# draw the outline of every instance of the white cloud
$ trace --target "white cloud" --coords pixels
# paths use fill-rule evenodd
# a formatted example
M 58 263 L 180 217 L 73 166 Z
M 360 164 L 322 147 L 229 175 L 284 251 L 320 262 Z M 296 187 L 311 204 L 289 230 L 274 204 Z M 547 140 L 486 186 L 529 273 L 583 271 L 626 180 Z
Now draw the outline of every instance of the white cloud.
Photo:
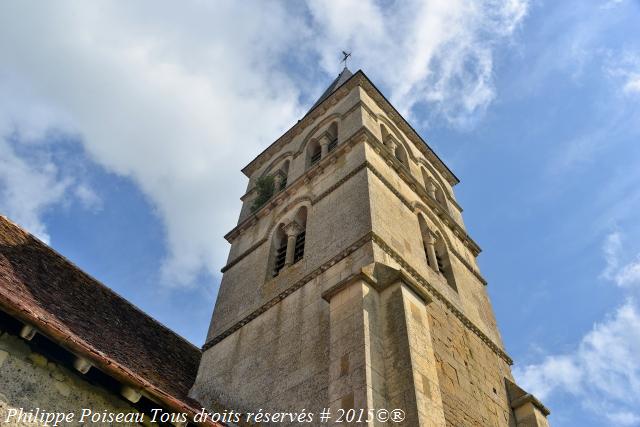
M 426 103 L 441 116 L 453 123 L 465 126 L 482 112 L 495 97 L 493 82 L 493 49 L 498 41 L 511 36 L 528 11 L 528 0 L 487 1 L 471 2 L 455 0 L 412 1 L 402 7 L 393 7 L 383 10 L 379 2 L 357 0 L 334 2 L 312 1 L 308 2 L 318 28 L 327 29 L 315 38 L 317 49 L 321 54 L 323 67 L 334 71 L 336 52 L 346 47 L 352 49 L 356 62 L 391 89 L 390 99 L 402 113 L 409 115 L 414 106 Z
M 640 424 L 640 416 L 632 412 L 624 411 L 616 412 L 609 414 L 607 414 L 607 418 L 611 421 L 618 426 L 631 426 Z
M 582 371 L 576 364 L 574 358 L 569 355 L 561 355 L 557 356 L 547 356 L 543 363 L 535 365 L 529 365 L 522 368 L 517 368 L 514 372 L 520 383 L 539 398 L 544 399 L 556 388 L 561 387 L 571 390 L 577 390 L 582 379 Z
M 164 265 L 165 278 L 172 283 L 188 283 L 203 268 L 213 274 L 220 269 L 227 249 L 221 236 L 234 222 L 239 198 L 245 186 L 239 170 L 245 161 L 295 120 L 297 92 L 281 73 L 273 69 L 273 61 L 294 42 L 287 34 L 296 30 L 295 24 L 284 26 L 283 10 L 279 6 L 256 3 L 254 8 L 223 4 L 197 9 L 193 3 L 172 11 L 154 3 L 153 14 L 148 8 L 122 7 L 109 3 L 40 5 L 24 3 L 5 4 L 0 15 L 2 62 L 31 83 L 38 95 L 71 116 L 84 147 L 93 160 L 108 170 L 133 179 L 154 203 L 166 226 L 168 257 Z M 87 192 L 79 189 L 81 198 L 86 201 Z M 268 14 L 273 19 L 261 19 Z
M 626 81 L 624 85 L 623 90 L 627 93 L 631 94 L 632 93 L 636 93 L 640 94 L 640 73 L 630 73 L 627 77 Z
M 55 133 L 60 125 L 72 129 L 66 116 L 34 96 L 17 76 L 4 72 L 0 68 L 0 213 L 6 215 L 27 228 L 45 242 L 49 242 L 49 236 L 41 217 L 47 209 L 62 202 L 73 180 L 68 176 L 63 176 L 56 164 L 47 153 L 42 144 L 45 139 Z
M 35 163 L 19 156 L 11 145 L 4 139 L 0 138 L 0 212 L 28 229 L 45 242 L 49 242 L 49 236 L 45 226 L 41 220 L 41 216 L 47 208 L 61 201 L 69 185 L 69 180 L 59 179 L 57 167 L 49 161 Z
M 89 186 L 85 183 L 81 183 L 75 187 L 74 192 L 75 195 L 86 209 L 94 210 L 94 211 L 102 209 L 102 201 L 99 195 Z
M 305 109 L 298 103 L 302 89 L 294 86 L 287 62 L 311 63 L 320 55 L 323 68 L 335 76 L 339 50 L 352 47 L 357 63 L 391 90 L 391 97 L 405 113 L 419 103 L 429 103 L 437 113 L 455 123 L 466 123 L 485 109 L 495 96 L 492 80 L 494 48 L 511 35 L 527 11 L 527 0 L 469 2 L 436 0 L 386 8 L 373 1 L 310 2 L 305 14 L 290 5 L 272 2 L 245 2 L 117 3 L 107 2 L 42 4 L 34 2 L 4 2 L 0 7 L 0 70 L 19 76 L 31 92 L 51 106 L 58 117 L 46 124 L 78 136 L 84 151 L 106 170 L 132 179 L 150 199 L 165 225 L 167 253 L 162 272 L 168 284 L 189 284 L 202 271 L 215 276 L 228 254 L 222 236 L 234 225 L 245 184 L 239 169 L 301 116 Z M 26 104 L 11 114 L 21 117 L 36 117 L 39 113 L 17 92 L 7 99 Z M 71 193 L 90 208 L 98 202 L 86 188 L 78 187 Z M 43 231 L 41 207 L 55 203 L 59 196 L 33 207 L 29 213 Z M 20 190 L 22 183 L 8 180 L 6 184 Z
M 640 424 L 640 369 L 640 308 L 633 297 L 628 297 L 624 303 L 602 321 L 594 325 L 591 331 L 584 335 L 574 351 L 565 353 L 547 355 L 541 362 L 514 368 L 514 375 L 523 387 L 543 400 L 557 393 L 568 393 L 579 398 L 583 406 L 594 413 L 606 418 L 615 425 L 634 426 Z M 606 266 L 602 276 L 620 286 L 626 287 L 640 283 L 640 261 L 632 261 L 624 264 L 620 257 L 623 252 L 623 240 L 620 232 L 615 232 L 606 237 L 603 249 Z
M 616 282 L 621 286 L 627 286 L 636 285 L 640 284 L 640 257 L 638 257 L 633 261 L 624 266 L 616 276 Z
M 574 353 L 546 356 L 540 363 L 514 368 L 514 375 L 523 387 L 543 400 L 549 398 L 553 393 L 564 392 L 579 397 L 584 407 L 611 420 L 619 425 L 637 425 L 640 420 L 640 413 L 637 408 L 640 404 L 640 330 L 640 310 L 635 302 L 630 299 L 602 322 L 595 324 L 592 330 L 584 336 Z
M 631 287 L 640 285 L 640 253 L 622 265 L 623 261 L 621 259 L 625 253 L 622 243 L 622 236 L 619 232 L 615 232 L 607 236 L 603 248 L 606 264 L 605 270 L 603 272 L 602 276 L 607 279 L 612 281 L 621 287 Z
M 632 52 L 624 52 L 610 58 L 606 69 L 609 75 L 615 79 L 619 84 L 623 93 L 627 95 L 640 95 L 640 54 Z

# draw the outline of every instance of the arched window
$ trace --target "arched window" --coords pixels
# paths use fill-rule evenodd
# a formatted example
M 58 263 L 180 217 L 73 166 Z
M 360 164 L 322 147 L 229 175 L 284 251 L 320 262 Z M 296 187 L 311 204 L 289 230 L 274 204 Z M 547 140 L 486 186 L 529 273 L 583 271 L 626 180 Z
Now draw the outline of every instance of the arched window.
M 328 148 L 328 152 L 330 152 L 337 146 L 338 142 L 338 132 L 337 123 L 333 122 L 329 127 L 328 131 L 327 131 L 329 139 Z
M 387 140 L 389 136 L 389 133 L 386 127 L 382 124 L 380 126 L 382 142 L 385 143 Z
M 383 143 L 398 160 L 407 167 L 409 167 L 408 158 L 407 153 L 403 146 L 390 134 L 385 126 L 381 124 L 380 126 L 381 130 L 381 135 Z
M 429 229 L 424 219 L 421 214 L 419 217 L 419 223 L 424 253 L 427 265 L 434 269 L 437 264 L 436 259 L 435 246 L 435 239 L 433 233 Z
M 436 189 L 436 201 L 438 201 L 439 202 L 441 206 L 445 207 L 447 206 L 446 199 L 442 190 L 438 187 Z
M 423 166 L 422 168 L 421 166 L 421 172 L 422 174 L 424 187 L 428 190 L 430 185 L 431 179 L 431 178 L 428 173 Z
M 279 185 L 276 189 L 276 191 L 282 190 L 286 187 L 288 178 L 289 169 L 290 161 L 286 160 L 283 165 L 279 170 L 278 173 L 280 177 L 279 181 Z
M 395 153 L 394 153 L 396 158 L 406 166 L 408 167 L 408 157 L 406 152 L 404 148 L 401 144 L 397 143 L 396 144 Z
M 272 271 L 272 276 L 276 277 L 285 265 L 287 248 L 287 237 L 284 231 L 282 223 L 280 224 L 274 234 L 272 247 L 273 259 L 271 265 L 273 266 Z
M 272 255 L 270 260 L 271 272 L 272 277 L 277 276 L 281 271 L 289 266 L 298 262 L 304 257 L 305 249 L 307 214 L 307 207 L 302 206 L 298 210 L 294 218 L 287 223 L 280 224 L 273 235 L 273 241 L 271 251 Z
M 428 194 L 438 202 L 442 206 L 446 208 L 447 206 L 446 198 L 441 188 L 436 184 L 434 179 L 430 177 L 424 168 L 422 168 L 422 173 L 424 184 Z
M 419 215 L 419 223 L 425 257 L 428 266 L 436 272 L 442 275 L 452 289 L 457 290 L 448 251 L 442 237 L 437 233 L 431 231 L 422 215 Z
M 320 160 L 321 156 L 321 147 L 317 141 L 314 140 L 309 143 L 307 150 L 307 163 L 308 167 L 309 167 L 315 164 Z
M 457 291 L 457 288 L 449 255 L 449 252 L 442 238 L 438 237 L 435 242 L 436 260 L 438 266 L 438 270 L 440 274 L 442 274 L 451 288 Z

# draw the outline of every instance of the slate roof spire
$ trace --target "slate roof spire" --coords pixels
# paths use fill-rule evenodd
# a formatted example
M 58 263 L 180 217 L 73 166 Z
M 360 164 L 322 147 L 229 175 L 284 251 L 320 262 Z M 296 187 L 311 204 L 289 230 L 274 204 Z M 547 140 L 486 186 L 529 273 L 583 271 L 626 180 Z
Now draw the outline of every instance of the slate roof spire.
M 354 74 L 345 66 L 337 77 L 329 86 L 312 106 L 307 113 L 308 114 L 317 106 L 328 97 L 348 80 Z

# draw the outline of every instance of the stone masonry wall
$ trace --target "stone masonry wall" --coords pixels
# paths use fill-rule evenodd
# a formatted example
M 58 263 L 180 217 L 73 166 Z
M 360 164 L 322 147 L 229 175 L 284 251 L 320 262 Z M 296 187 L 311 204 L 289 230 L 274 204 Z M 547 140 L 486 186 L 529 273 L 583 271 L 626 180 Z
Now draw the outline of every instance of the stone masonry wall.
M 502 346 L 502 341 L 487 293 L 486 288 L 461 260 L 453 253 L 452 249 L 463 255 L 466 262 L 476 269 L 477 265 L 468 248 L 464 247 L 457 236 L 447 227 L 440 222 L 436 222 L 438 227 L 433 230 L 445 234 L 451 246 L 447 249 L 456 280 L 457 290 L 453 290 L 441 276 L 437 274 L 427 265 L 423 245 L 418 219 L 419 212 L 414 212 L 375 175 L 370 172 L 369 191 L 371 206 L 373 231 L 379 235 L 383 240 L 452 303 L 468 316 L 474 323 L 498 345 Z M 417 201 L 418 197 L 381 158 L 375 151 L 367 147 L 367 158 L 387 179 L 395 190 L 406 200 Z M 430 218 L 431 223 L 436 221 Z M 385 258 L 385 263 L 390 261 Z
M 314 411 L 326 406 L 328 381 L 328 304 L 320 296 L 320 286 L 315 283 L 309 283 L 204 353 L 199 374 L 192 395 L 206 406 L 215 401 L 238 410 L 247 411 L 258 410 L 299 411 L 304 408 Z
M 231 249 L 235 258 L 243 252 L 237 246 L 247 250 L 257 243 L 263 242 L 226 271 L 222 279 L 209 333 L 207 340 L 212 338 L 263 304 L 284 286 L 298 279 L 347 247 L 371 229 L 368 204 L 367 181 L 365 171 L 361 170 L 324 196 L 321 200 L 317 199 L 364 162 L 364 144 L 358 144 L 333 163 L 320 165 L 324 168 L 286 201 L 279 205 L 268 214 L 258 219 L 255 225 L 235 239 Z M 275 278 L 271 278 L 270 254 L 274 229 L 288 214 L 292 214 L 302 205 L 307 206 L 307 229 L 304 258 Z
M 434 301 L 427 305 L 427 310 L 432 336 L 440 387 L 447 425 L 456 427 L 489 426 L 515 426 L 505 387 L 504 378 L 512 378 L 509 365 L 488 348 L 476 335 L 472 333 L 438 301 Z
M 222 336 L 206 348 L 191 395 L 206 405 L 214 400 L 237 409 L 315 410 L 329 405 L 334 408 L 394 406 L 412 408 L 404 425 L 493 426 L 515 426 L 503 379 L 511 377 L 510 366 L 499 355 L 502 344 L 485 286 L 476 262 L 477 246 L 467 237 L 450 182 L 424 158 L 424 153 L 393 124 L 373 99 L 357 87 L 267 161 L 252 172 L 252 181 L 290 156 L 292 181 L 308 171 L 291 192 L 276 200 L 241 232 L 233 231 L 229 265 L 225 272 L 207 340 Z M 282 270 L 274 279 L 268 275 L 272 230 L 303 203 L 308 210 L 304 259 Z M 306 170 L 303 162 L 305 144 L 333 120 L 339 120 L 339 145 L 344 143 L 344 138 L 361 128 L 354 146 Z M 455 287 L 444 276 L 427 265 L 417 215 L 423 215 L 431 232 L 438 232 L 455 278 Z M 404 272 L 407 282 L 379 292 L 365 283 L 348 281 L 361 268 L 375 262 Z M 406 166 L 399 165 L 380 141 L 381 123 L 405 146 L 409 156 Z M 435 179 L 448 196 L 446 203 L 432 199 L 422 190 L 425 176 Z M 371 240 L 341 260 L 361 237 Z M 493 341 L 495 351 L 471 329 Z M 421 278 L 413 284 L 406 274 Z M 321 269 L 319 275 L 308 277 Z
M 329 347 L 330 339 L 329 304 L 321 296 L 327 289 L 359 271 L 373 259 L 370 244 L 360 248 L 293 292 L 285 298 L 203 353 L 200 369 L 191 395 L 207 406 L 215 401 L 238 410 L 301 410 L 316 411 L 329 405 Z
M 3 332 L 0 336 L 0 425 L 12 426 L 25 425 L 35 426 L 44 424 L 29 424 L 6 422 L 10 409 L 24 408 L 25 412 L 40 408 L 49 412 L 75 412 L 75 418 L 80 417 L 83 408 L 88 408 L 95 412 L 106 411 L 110 412 L 137 413 L 135 409 L 103 389 L 90 384 L 79 375 L 49 360 L 39 353 L 33 352 L 24 340 Z M 67 425 L 80 425 L 76 422 Z M 86 423 L 93 425 L 110 425 Z

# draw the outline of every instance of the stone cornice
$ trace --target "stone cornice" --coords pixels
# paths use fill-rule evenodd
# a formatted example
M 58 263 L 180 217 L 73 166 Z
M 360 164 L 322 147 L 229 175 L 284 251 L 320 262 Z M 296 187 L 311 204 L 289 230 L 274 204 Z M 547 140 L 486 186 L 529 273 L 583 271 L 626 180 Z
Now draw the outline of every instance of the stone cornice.
M 341 115 L 341 119 L 347 116 L 359 108 L 363 108 L 368 109 L 365 103 L 361 101 L 357 101 L 348 111 Z M 246 191 L 239 199 L 243 202 L 256 192 L 256 185 L 254 185 Z M 295 159 L 300 156 L 304 154 L 304 148 L 307 146 L 303 142 L 298 150 L 289 152 L 293 159 Z M 318 138 L 314 137 L 309 139 L 311 141 L 315 140 Z M 277 158 L 272 161 L 277 162 Z M 448 194 L 447 197 L 451 197 Z
M 513 410 L 515 410 L 527 403 L 530 403 L 541 411 L 541 412 L 546 418 L 550 413 L 549 409 L 541 402 L 534 396 L 528 393 L 510 403 Z
M 316 204 L 338 188 L 339 187 L 349 180 L 359 172 L 369 166 L 368 162 L 365 161 L 355 168 L 350 172 L 342 178 L 328 188 L 317 196 L 317 197 L 312 200 L 312 205 Z
M 481 252 L 481 248 L 477 244 L 468 234 L 440 204 L 437 200 L 431 197 L 423 187 L 423 186 L 411 173 L 405 165 L 401 163 L 398 159 L 391 155 L 384 145 L 379 141 L 370 133 L 373 138 L 367 138 L 366 140 L 374 149 L 385 160 L 388 165 L 394 169 L 405 182 L 427 205 L 452 231 L 472 252 L 476 257 Z M 413 209 L 411 203 L 396 190 L 383 175 L 372 166 L 369 166 L 373 173 L 404 203 L 411 209 Z
M 432 301 L 432 298 L 421 285 L 408 275 L 401 269 L 398 270 L 380 263 L 374 262 L 369 266 L 363 267 L 361 271 L 353 274 L 339 282 L 322 293 L 321 297 L 328 302 L 336 295 L 358 280 L 364 281 L 379 292 L 383 292 L 387 287 L 400 281 L 406 285 L 421 299 L 427 304 Z M 391 276 L 387 276 L 381 280 L 375 273 L 375 269 L 376 265 L 381 265 L 394 272 Z
M 346 175 L 322 193 L 312 200 L 310 201 L 313 206 L 325 197 L 350 179 L 355 175 L 366 167 L 367 163 L 366 162 L 353 169 L 350 173 Z M 223 273 L 260 246 L 268 239 L 264 237 L 249 248 L 243 252 L 231 261 L 225 266 L 221 270 Z
M 529 403 L 530 403 L 540 411 L 546 418 L 550 413 L 549 409 L 543 404 L 536 397 L 522 389 L 522 388 L 509 378 L 505 376 L 505 383 L 510 403 L 511 408 L 515 410 Z
M 449 311 L 457 317 L 465 327 L 475 334 L 495 353 L 509 365 L 514 364 L 512 360 L 501 347 L 496 344 L 462 312 L 420 274 L 397 252 L 392 248 L 379 236 L 373 232 L 368 232 L 348 247 L 322 264 L 276 296 L 207 342 L 201 349 L 205 351 L 244 326 L 297 290 L 367 243 L 372 242 L 390 256 L 408 273 L 410 277 L 422 286 L 431 298 L 441 301 Z
M 479 253 L 480 249 L 477 245 L 453 219 L 445 210 L 441 208 L 438 202 L 430 196 L 420 186 L 410 187 L 424 199 L 429 202 L 428 206 L 442 219 L 443 216 L 449 219 L 442 222 L 451 228 L 455 235 L 461 239 L 465 246 L 469 247 L 472 252 L 476 257 Z M 414 206 L 395 189 L 391 184 L 377 169 L 367 162 L 367 168 L 406 206 L 413 211 Z M 482 284 L 486 286 L 487 282 L 481 274 L 452 246 L 449 249 L 459 260 Z M 396 167 L 404 167 L 402 166 L 396 164 Z M 400 175 L 406 178 L 406 174 Z M 393 161 L 398 161 L 394 157 Z M 411 179 L 415 180 L 412 176 Z
M 367 168 L 373 172 L 388 188 L 392 192 L 410 209 L 412 209 L 411 204 L 398 193 L 391 185 L 388 181 L 380 178 L 379 173 L 369 162 L 364 162 L 349 173 L 311 201 L 311 204 L 314 205 L 354 176 L 363 169 Z M 236 257 L 221 269 L 221 272 L 224 273 L 251 253 L 268 240 L 265 236 Z M 449 249 L 456 257 L 483 285 L 487 286 L 487 281 L 452 245 Z
M 300 288 L 305 284 L 314 279 L 319 275 L 323 273 L 338 262 L 345 258 L 367 243 L 372 241 L 372 232 L 368 232 L 345 249 L 322 264 L 276 296 L 268 301 L 260 307 L 250 313 L 242 319 L 231 326 L 203 345 L 202 350 L 204 351 L 211 347 L 236 331 L 249 322 L 257 317 Z
M 288 130 L 268 147 L 259 154 L 246 166 L 241 171 L 248 177 L 266 162 L 275 154 L 279 152 L 283 146 L 290 142 L 295 137 L 300 134 L 318 118 L 322 116 L 331 107 L 335 105 L 347 95 L 352 89 L 360 84 L 362 71 L 359 71 L 351 77 L 341 86 Z
M 378 171 L 368 162 L 364 162 L 355 168 L 342 178 L 311 201 L 311 204 L 314 205 L 327 196 L 362 170 L 362 169 L 367 168 L 375 174 Z M 264 243 L 268 240 L 265 236 L 232 260 L 220 270 L 223 273 L 228 270 L 239 262 L 252 252 L 260 247 Z M 483 285 L 487 286 L 487 282 L 483 276 L 470 264 L 467 261 L 453 246 L 450 250 L 458 259 Z M 394 188 L 387 181 L 383 180 L 383 182 L 389 189 L 395 193 Z M 411 204 L 403 198 L 397 195 L 410 210 L 411 208 Z
M 242 171 L 248 177 L 266 162 L 275 154 L 279 152 L 283 146 L 290 142 L 293 138 L 300 134 L 318 118 L 322 116 L 329 108 L 335 105 L 341 100 L 356 86 L 362 87 L 367 93 L 396 124 L 403 132 L 447 180 L 452 186 L 458 184 L 459 180 L 427 143 L 392 105 L 381 92 L 362 71 L 358 70 L 352 77 L 300 120 L 273 143 L 254 158 Z
M 453 192 L 446 188 L 443 188 L 443 194 L 446 199 L 451 203 L 461 212 L 464 210 L 462 208 L 454 198 L 452 193 Z M 409 157 L 419 166 L 433 167 L 434 165 L 430 163 L 424 158 L 420 157 L 416 157 L 413 153 L 409 152 Z M 377 120 L 378 115 L 364 102 L 360 101 L 358 104 L 362 106 L 363 110 L 367 112 L 371 117 Z M 379 142 L 384 145 L 382 141 Z M 374 136 L 376 139 L 378 138 Z
M 489 285 L 488 284 L 488 283 L 484 277 L 453 247 L 450 248 L 450 250 L 463 265 L 485 286 Z
M 463 211 L 463 209 L 459 204 L 454 198 L 447 194 L 447 200 L 455 206 L 461 214 Z
M 258 241 L 246 250 L 237 256 L 231 261 L 224 266 L 221 270 L 222 274 L 225 272 L 236 264 L 267 241 L 266 236 Z
M 323 173 L 326 166 L 334 163 L 341 154 L 350 150 L 352 146 L 365 138 L 368 131 L 366 128 L 361 128 L 345 141 L 341 143 L 325 157 L 308 169 L 299 177 L 273 196 L 270 200 L 240 223 L 225 235 L 225 239 L 231 243 L 235 238 L 254 225 L 260 217 L 266 216 L 269 212 L 289 198 L 292 195 L 301 187 L 309 182 L 314 177 Z
M 368 275 L 361 272 L 357 272 L 342 280 L 337 283 L 322 293 L 321 296 L 325 301 L 329 302 L 335 295 L 343 290 L 355 281 L 360 280 L 364 281 L 376 289 L 376 282 Z
M 373 242 L 377 244 L 381 249 L 394 259 L 407 273 L 428 290 L 430 294 L 440 301 L 470 330 L 474 333 L 490 348 L 509 365 L 513 364 L 512 360 L 501 347 L 496 344 L 462 312 L 420 274 L 397 252 L 392 248 L 377 234 L 373 233 L 372 238 Z
M 478 246 L 441 206 L 435 199 L 431 198 L 405 167 L 394 157 L 389 155 L 383 145 L 366 128 L 362 128 L 345 142 L 341 144 L 327 156 L 275 196 L 272 200 L 241 223 L 224 237 L 229 241 L 257 223 L 258 215 L 266 214 L 290 197 L 300 185 L 307 184 L 311 178 L 324 172 L 323 166 L 332 163 L 342 152 L 350 150 L 351 146 L 363 140 L 369 142 L 374 148 L 400 175 L 410 187 L 414 190 L 454 233 L 476 256 L 480 250 Z M 413 205 L 369 162 L 365 161 L 312 200 L 310 204 L 314 205 L 354 176 L 364 168 L 368 169 L 406 206 L 410 209 L 414 209 Z M 486 287 L 487 282 L 484 278 L 452 245 L 450 250 L 463 265 Z M 239 255 L 222 268 L 223 273 L 266 241 L 266 236 Z
M 403 132 L 423 154 L 449 182 L 453 186 L 460 182 L 459 180 L 427 143 L 404 118 L 386 98 L 382 93 L 371 81 L 365 74 L 360 71 L 357 73 L 362 73 L 363 81 L 359 84 L 368 94 L 383 110 L 387 115 Z
M 255 185 L 248 190 L 247 190 L 245 194 L 243 194 L 240 198 L 240 200 L 244 202 L 246 199 L 254 193 L 256 192 L 256 187 Z
M 482 250 L 477 244 L 443 207 L 425 191 L 420 183 L 401 162 L 389 154 L 384 146 L 367 128 L 363 127 L 356 132 L 319 162 L 313 166 L 284 189 L 277 193 L 263 206 L 240 223 L 224 236 L 227 241 L 232 242 L 235 238 L 254 225 L 260 217 L 267 215 L 270 211 L 287 199 L 300 187 L 310 181 L 313 177 L 322 173 L 327 165 L 334 162 L 344 152 L 350 150 L 352 146 L 361 141 L 367 141 L 400 176 L 437 215 L 470 250 L 476 257 Z M 367 162 L 367 167 L 384 182 L 387 187 L 392 191 L 408 206 L 413 209 L 409 202 L 386 180 L 383 175 Z

